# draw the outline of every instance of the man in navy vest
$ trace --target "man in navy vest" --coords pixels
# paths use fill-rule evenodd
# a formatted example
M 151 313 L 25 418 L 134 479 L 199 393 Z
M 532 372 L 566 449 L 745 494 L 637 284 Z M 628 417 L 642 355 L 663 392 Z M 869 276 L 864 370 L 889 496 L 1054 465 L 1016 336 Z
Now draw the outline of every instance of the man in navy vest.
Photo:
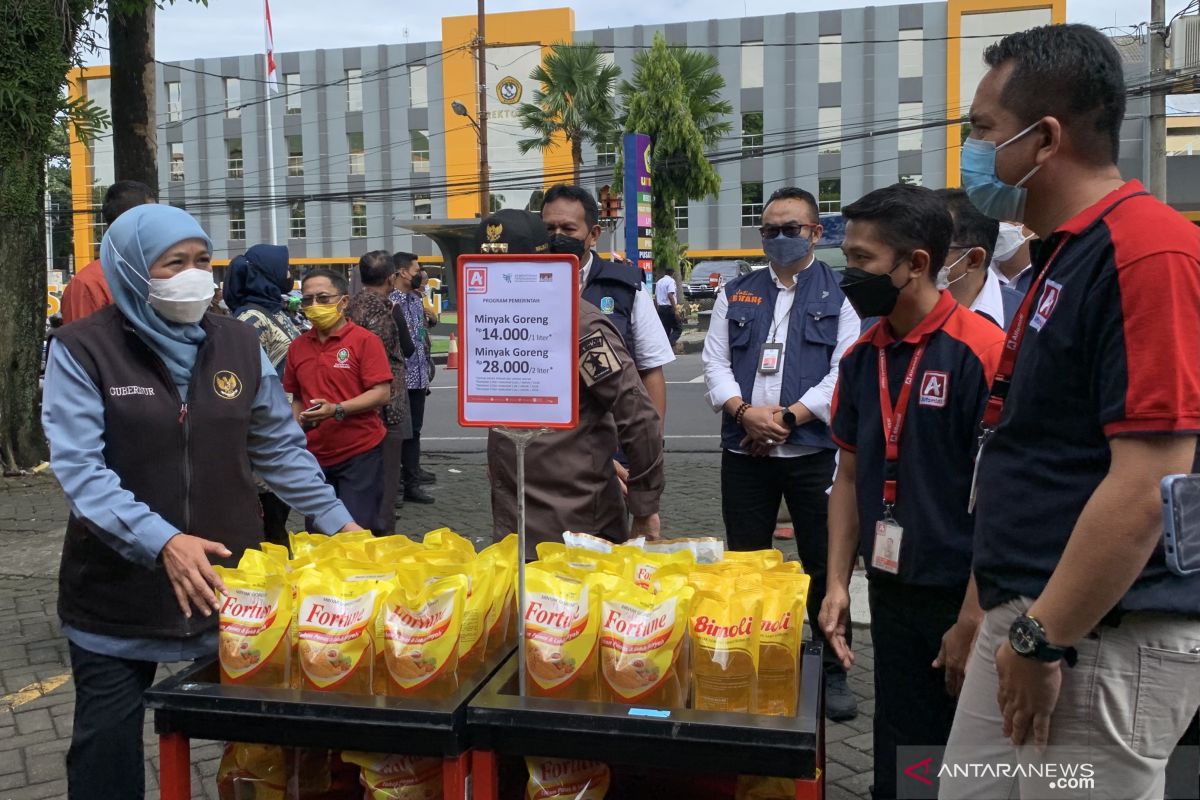
M 579 260 L 581 297 L 598 307 L 619 332 L 632 357 L 644 384 L 660 416 L 665 419 L 666 403 L 666 385 L 662 367 L 676 359 L 649 292 L 645 291 L 643 272 L 631 264 L 601 260 L 594 249 L 600 235 L 599 208 L 592 194 L 578 186 L 558 184 L 545 193 L 541 214 L 547 229 L 551 252 L 575 255 Z
M 835 467 L 835 447 L 827 427 L 840 356 L 859 334 L 859 318 L 845 300 L 838 275 L 814 256 L 813 247 L 822 233 L 816 201 L 810 192 L 787 186 L 774 192 L 763 210 L 761 235 L 770 266 L 727 282 L 715 303 L 703 355 L 708 398 L 715 411 L 722 412 L 722 509 L 728 545 L 733 551 L 770 548 L 781 499 L 786 500 L 792 519 L 799 556 L 812 581 L 807 605 L 815 639 L 824 639 L 815 623 L 823 600 L 826 579 L 828 491 Z M 844 720 L 857 716 L 856 702 L 846 683 L 845 670 L 826 647 L 826 708 L 829 719 Z

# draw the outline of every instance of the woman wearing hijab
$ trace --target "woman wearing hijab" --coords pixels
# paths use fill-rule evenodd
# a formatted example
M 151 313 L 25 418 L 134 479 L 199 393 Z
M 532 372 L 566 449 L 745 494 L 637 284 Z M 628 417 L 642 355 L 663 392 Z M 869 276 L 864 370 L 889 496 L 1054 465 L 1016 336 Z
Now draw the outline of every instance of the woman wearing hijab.
M 209 561 L 230 565 L 261 538 L 260 511 L 251 469 L 287 502 L 316 519 L 316 529 L 329 533 L 358 527 L 325 483 L 254 331 L 236 320 L 206 313 L 215 289 L 211 273 L 211 242 L 198 223 L 184 211 L 167 205 L 145 205 L 128 211 L 111 225 L 102 242 L 100 262 L 116 303 L 55 332 L 47 367 L 42 421 L 51 447 L 51 463 L 71 507 L 60 568 L 58 611 L 69 643 L 76 696 L 73 736 L 67 759 L 70 798 L 142 798 L 144 789 L 142 694 L 154 679 L 157 663 L 193 659 L 216 654 L 216 590 L 223 588 Z
M 248 249 L 246 253 L 233 259 L 227 272 L 224 287 L 224 299 L 232 316 L 255 327 L 259 334 L 260 342 L 280 378 L 284 374 L 287 351 L 290 343 L 301 333 L 283 309 L 283 296 L 292 289 L 288 250 L 286 246 L 259 244 Z

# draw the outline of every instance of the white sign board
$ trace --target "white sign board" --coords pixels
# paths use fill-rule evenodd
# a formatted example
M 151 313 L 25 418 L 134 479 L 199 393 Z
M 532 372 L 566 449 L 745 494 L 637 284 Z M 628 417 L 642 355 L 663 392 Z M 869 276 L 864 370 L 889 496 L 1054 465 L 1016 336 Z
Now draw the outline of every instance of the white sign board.
M 460 343 L 459 424 L 466 427 L 574 428 L 578 421 L 578 260 L 569 255 L 489 255 L 461 255 L 458 264 L 458 330 Z

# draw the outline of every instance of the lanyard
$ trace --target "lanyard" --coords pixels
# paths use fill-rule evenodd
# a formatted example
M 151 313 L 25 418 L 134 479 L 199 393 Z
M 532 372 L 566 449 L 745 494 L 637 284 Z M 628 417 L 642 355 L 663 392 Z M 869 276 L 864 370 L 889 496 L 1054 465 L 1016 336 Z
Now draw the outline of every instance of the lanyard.
M 907 415 L 907 410 L 916 371 L 932 332 L 921 337 L 910 360 L 895 409 L 891 402 L 885 348 L 878 347 L 878 368 L 881 412 L 886 442 L 883 499 L 887 518 L 891 518 L 897 495 L 897 485 L 900 438 Z

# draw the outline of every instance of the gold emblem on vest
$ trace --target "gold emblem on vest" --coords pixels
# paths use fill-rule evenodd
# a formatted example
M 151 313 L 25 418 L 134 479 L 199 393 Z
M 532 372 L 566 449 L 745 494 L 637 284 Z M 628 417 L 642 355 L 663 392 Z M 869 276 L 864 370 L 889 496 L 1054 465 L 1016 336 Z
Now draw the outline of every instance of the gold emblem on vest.
M 216 373 L 214 377 L 214 390 L 218 397 L 228 400 L 236 399 L 242 393 L 242 382 L 235 373 L 229 371 L 223 370 Z

